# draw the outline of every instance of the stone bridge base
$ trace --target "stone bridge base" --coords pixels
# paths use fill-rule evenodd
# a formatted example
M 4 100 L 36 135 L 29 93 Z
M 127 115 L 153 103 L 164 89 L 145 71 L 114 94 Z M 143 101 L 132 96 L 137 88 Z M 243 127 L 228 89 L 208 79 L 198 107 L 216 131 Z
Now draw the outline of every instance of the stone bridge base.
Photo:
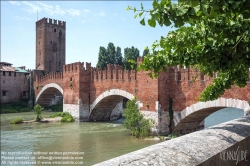
M 110 121 L 118 119 L 122 116 L 123 107 L 123 103 L 121 102 L 120 102 L 114 107 L 112 111 L 104 111 L 106 110 L 91 112 L 93 113 L 90 117 L 91 109 L 90 111 L 91 106 L 81 104 L 83 103 L 79 99 L 78 104 L 63 104 L 63 111 L 65 112 L 69 112 L 75 119 L 75 121 L 80 121 L 84 122 L 89 121 L 95 121 L 94 118 L 97 121 L 102 121 L 106 120 Z M 152 129 L 151 129 L 154 135 L 159 135 L 168 134 L 169 132 L 169 114 L 168 112 L 161 109 L 160 108 L 158 112 L 152 111 L 140 111 L 146 119 L 152 119 L 153 125 Z

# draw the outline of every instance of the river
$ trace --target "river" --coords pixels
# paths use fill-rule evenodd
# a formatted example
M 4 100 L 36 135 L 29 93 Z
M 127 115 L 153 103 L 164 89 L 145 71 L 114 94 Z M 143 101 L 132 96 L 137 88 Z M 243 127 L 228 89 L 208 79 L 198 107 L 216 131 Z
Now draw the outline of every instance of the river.
M 23 124 L 13 125 L 8 123 L 14 118 L 21 117 L 25 120 L 35 119 L 35 114 L 32 112 L 26 113 L 2 114 L 1 117 L 1 157 L 5 156 L 0 160 L 6 162 L 6 165 L 32 165 L 42 165 L 41 162 L 49 162 L 60 161 L 66 162 L 70 160 L 75 163 L 74 165 L 91 165 L 124 154 L 158 143 L 160 141 L 153 141 L 136 139 L 129 135 L 129 133 L 122 125 L 121 119 L 113 122 L 98 122 L 66 123 L 55 122 L 47 123 L 43 123 Z M 207 127 L 243 116 L 243 110 L 229 108 L 217 112 L 209 116 L 205 121 L 205 127 Z M 54 113 L 48 112 L 43 112 L 43 117 L 48 117 Z M 8 159 L 8 157 L 22 157 L 14 159 Z M 54 152 L 54 154 L 44 154 L 47 152 Z M 25 163 L 24 161 L 30 161 L 30 164 Z M 70 154 L 66 154 L 65 152 L 73 152 Z M 79 154 L 75 154 L 74 152 L 82 152 Z M 55 157 L 65 157 L 60 159 Z M 49 156 L 54 158 L 47 159 Z M 22 154 L 26 152 L 31 154 Z M 43 165 L 51 165 L 47 163 Z M 10 161 L 17 161 L 11 163 Z M 73 159 L 72 157 L 77 157 Z

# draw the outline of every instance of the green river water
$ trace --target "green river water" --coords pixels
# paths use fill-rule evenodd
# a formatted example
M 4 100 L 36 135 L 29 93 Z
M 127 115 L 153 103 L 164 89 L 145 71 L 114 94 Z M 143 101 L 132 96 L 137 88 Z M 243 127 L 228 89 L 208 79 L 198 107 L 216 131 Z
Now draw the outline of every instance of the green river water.
M 21 124 L 14 125 L 9 123 L 13 118 L 21 117 L 26 120 L 30 120 L 35 118 L 35 115 L 33 112 L 23 113 L 1 114 L 1 165 L 63 165 L 55 162 L 65 162 L 65 165 L 91 165 L 143 148 L 160 142 L 158 141 L 137 139 L 129 135 L 129 133 L 122 125 L 122 120 L 118 120 L 113 122 L 99 122 L 63 123 L 59 122 L 43 123 Z M 211 126 L 226 121 L 243 116 L 243 111 L 241 110 L 228 108 L 228 109 L 219 111 L 205 120 L 205 127 Z M 48 117 L 54 113 L 51 112 L 43 112 L 43 117 Z

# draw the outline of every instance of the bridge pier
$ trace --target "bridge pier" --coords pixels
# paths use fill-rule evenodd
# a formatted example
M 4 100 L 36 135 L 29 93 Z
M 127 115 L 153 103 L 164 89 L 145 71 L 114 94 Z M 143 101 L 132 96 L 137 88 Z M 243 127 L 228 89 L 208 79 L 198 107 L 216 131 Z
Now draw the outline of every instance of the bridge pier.
M 79 122 L 80 121 L 89 121 L 88 118 L 90 113 L 89 112 L 89 107 L 85 105 L 84 106 L 81 100 L 82 99 L 79 99 L 78 102 L 78 104 L 65 104 L 64 102 L 63 107 L 63 112 L 68 112 L 74 117 L 75 121 Z
M 250 116 L 250 106 L 246 108 L 244 110 L 244 116 Z

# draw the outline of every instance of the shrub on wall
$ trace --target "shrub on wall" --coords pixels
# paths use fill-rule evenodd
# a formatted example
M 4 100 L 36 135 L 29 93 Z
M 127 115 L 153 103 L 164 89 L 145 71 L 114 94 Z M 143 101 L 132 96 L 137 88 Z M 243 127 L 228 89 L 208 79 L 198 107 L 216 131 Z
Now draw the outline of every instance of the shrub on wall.
M 127 102 L 126 107 L 128 108 L 124 111 L 124 115 L 126 119 L 124 120 L 123 125 L 125 127 L 130 131 L 132 135 L 138 138 L 142 138 L 145 137 L 150 136 L 151 132 L 150 130 L 152 126 L 149 119 L 145 119 L 141 113 L 140 112 L 136 103 L 136 99 L 134 99 L 132 100 Z

